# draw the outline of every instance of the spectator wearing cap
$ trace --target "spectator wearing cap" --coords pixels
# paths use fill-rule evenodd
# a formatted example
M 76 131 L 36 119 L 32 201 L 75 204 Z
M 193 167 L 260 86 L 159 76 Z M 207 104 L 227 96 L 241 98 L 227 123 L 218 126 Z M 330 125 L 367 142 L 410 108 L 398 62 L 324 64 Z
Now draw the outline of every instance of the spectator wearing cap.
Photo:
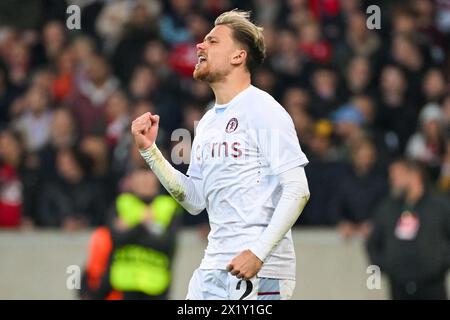
M 309 201 L 302 214 L 302 219 L 299 219 L 298 223 L 304 225 L 334 225 L 335 221 L 332 218 L 331 205 L 331 199 L 336 191 L 338 178 L 343 168 L 339 155 L 333 140 L 333 125 L 329 120 L 321 119 L 316 122 L 313 127 L 312 133 L 305 141 L 304 148 L 310 162 L 305 170 L 308 177 L 308 182 L 311 193 L 315 191 L 314 195 Z
M 332 113 L 330 117 L 334 125 L 334 130 L 338 143 L 339 158 L 345 161 L 351 158 L 349 155 L 354 145 L 355 145 L 360 141 L 365 139 L 366 135 L 363 129 L 365 119 L 363 114 L 351 103 L 340 106 L 338 110 Z

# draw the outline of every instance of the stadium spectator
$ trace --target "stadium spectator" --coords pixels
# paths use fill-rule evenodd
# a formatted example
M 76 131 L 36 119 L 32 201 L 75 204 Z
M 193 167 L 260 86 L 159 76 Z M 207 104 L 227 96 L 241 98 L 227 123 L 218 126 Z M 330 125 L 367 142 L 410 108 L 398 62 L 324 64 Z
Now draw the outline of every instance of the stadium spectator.
M 443 74 L 441 70 L 437 68 L 431 68 L 426 71 L 422 83 L 422 90 L 424 98 L 424 103 L 429 103 L 433 102 L 436 103 L 440 103 L 443 99 L 446 93 L 446 82 Z
M 443 161 L 438 179 L 438 189 L 445 194 L 449 195 L 450 197 L 450 138 L 448 138 L 446 144 L 446 151 L 443 158 Z
M 0 128 L 6 126 L 10 119 L 10 111 L 11 105 L 14 99 L 19 93 L 18 89 L 10 83 L 7 67 L 4 64 L 0 63 Z
M 104 223 L 105 217 L 106 203 L 103 189 L 94 181 L 90 178 L 91 160 L 75 148 L 69 149 L 59 149 L 56 158 L 57 177 L 51 180 L 45 184 L 40 195 L 37 214 L 38 224 L 47 227 L 61 227 L 67 231 L 73 231 L 82 229 L 88 226 L 96 226 Z
M 313 61 L 319 63 L 328 63 L 330 60 L 332 55 L 331 48 L 330 44 L 326 41 L 323 38 L 319 24 L 313 20 L 312 21 L 308 21 L 302 24 L 299 29 L 299 46 L 300 52 L 304 54 L 308 57 Z
M 109 97 L 106 103 L 105 109 L 106 131 L 106 139 L 110 148 L 113 148 L 116 144 L 118 140 L 128 128 L 129 121 L 129 111 L 130 107 L 128 98 L 125 93 L 120 91 L 116 91 Z
M 75 69 L 76 61 L 73 49 L 66 49 L 60 53 L 56 60 L 57 70 L 55 73 L 55 77 L 52 82 L 52 95 L 56 103 L 63 101 L 71 92 L 73 88 L 73 83 L 75 80 Z
M 421 112 L 419 117 L 420 127 L 418 131 L 409 138 L 405 154 L 408 158 L 422 162 L 433 172 L 433 179 L 437 177 L 442 160 L 442 157 L 445 151 L 445 145 L 446 141 L 445 132 L 445 124 L 443 121 L 442 111 L 438 105 L 432 103 L 426 105 Z
M 344 95 L 348 96 L 364 94 L 373 94 L 372 81 L 372 71 L 371 66 L 369 61 L 366 57 L 362 56 L 354 56 L 349 62 L 348 67 L 345 75 L 346 79 L 346 83 L 345 90 L 348 92 Z
M 21 225 L 23 202 L 23 184 L 20 176 L 22 163 L 23 151 L 18 138 L 15 134 L 9 131 L 2 131 L 0 134 L 0 228 L 7 227 L 17 227 Z
M 155 17 L 157 13 L 152 10 L 152 2 L 146 1 L 137 1 L 134 3 L 127 4 L 132 7 L 128 21 L 123 25 L 122 34 L 112 56 L 112 65 L 116 74 L 122 82 L 127 82 L 130 78 L 132 72 L 135 66 L 141 61 L 146 42 L 154 39 L 158 39 L 158 26 Z
M 335 46 L 335 53 L 333 56 L 335 65 L 341 68 L 340 72 L 344 73 L 351 58 L 355 55 L 363 56 L 373 61 L 373 65 L 377 65 L 381 47 L 381 40 L 378 34 L 367 28 L 366 23 L 366 17 L 364 13 L 358 10 L 349 11 L 346 21 L 346 29 L 344 39 Z
M 91 134 L 97 133 L 101 134 L 105 132 L 106 121 L 105 116 L 105 105 L 108 99 L 119 86 L 119 82 L 111 73 L 109 65 L 104 57 L 98 55 L 90 58 L 88 63 L 87 70 L 86 79 L 81 79 L 76 85 L 73 91 L 69 96 L 64 103 L 70 108 L 74 115 L 82 137 Z
M 56 175 L 56 157 L 57 151 L 61 149 L 74 147 L 78 140 L 78 133 L 73 116 L 69 110 L 62 107 L 54 110 L 49 130 L 49 138 L 46 145 L 38 152 L 40 170 L 42 176 L 48 179 Z
M 382 69 L 379 84 L 376 102 L 377 106 L 376 125 L 382 130 L 385 135 L 385 140 L 391 154 L 397 155 L 403 153 L 408 139 L 416 129 L 417 117 L 416 107 L 412 99 L 408 99 L 407 89 L 408 83 L 402 70 L 398 67 L 394 65 L 387 65 Z
M 354 236 L 367 237 L 369 229 L 368 224 L 373 214 L 373 207 L 385 196 L 386 184 L 384 174 L 377 168 L 377 152 L 374 145 L 368 141 L 363 141 L 354 147 L 352 154 L 352 166 L 344 169 L 338 177 L 338 181 L 334 190 L 330 207 L 332 216 L 336 219 L 339 232 L 344 239 L 348 239 Z
M 338 76 L 333 68 L 327 66 L 316 68 L 316 70 L 311 74 L 312 97 L 310 113 L 317 119 L 327 118 L 337 109 L 342 101 L 338 91 Z
M 48 143 L 50 136 L 50 126 L 52 119 L 52 112 L 49 105 L 49 93 L 35 85 L 33 86 L 27 91 L 24 103 L 24 109 L 18 117 L 14 121 L 13 125 L 16 130 L 21 133 L 24 139 L 25 147 L 28 152 L 36 152 L 43 148 Z
M 176 46 L 178 44 L 192 41 L 192 35 L 189 30 L 188 25 L 188 16 L 193 10 L 194 1 L 190 0 L 169 0 L 164 9 L 163 15 L 160 21 L 160 25 L 161 35 L 164 40 L 172 46 Z
M 367 249 L 372 263 L 379 266 L 389 279 L 392 299 L 447 299 L 445 284 L 446 273 L 450 267 L 450 236 L 450 207 L 447 199 L 435 195 L 427 186 L 425 171 L 418 163 L 400 160 L 392 163 L 389 168 L 389 176 L 391 188 L 391 195 L 384 199 L 376 211 L 372 232 L 367 243 Z
M 42 41 L 37 44 L 31 51 L 32 65 L 36 67 L 47 65 L 56 62 L 57 58 L 63 51 L 67 41 L 67 36 L 65 32 L 65 27 L 62 22 L 55 20 L 46 23 L 43 28 L 42 33 Z

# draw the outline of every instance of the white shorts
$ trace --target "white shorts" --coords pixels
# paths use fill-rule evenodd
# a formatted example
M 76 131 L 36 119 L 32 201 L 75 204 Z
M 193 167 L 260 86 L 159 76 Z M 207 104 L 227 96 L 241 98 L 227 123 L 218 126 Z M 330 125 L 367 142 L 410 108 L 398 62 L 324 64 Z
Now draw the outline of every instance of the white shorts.
M 213 270 L 196 269 L 190 281 L 186 299 L 191 300 L 286 300 L 291 298 L 295 287 L 295 280 L 265 278 L 255 277 L 249 280 L 243 280 L 237 278 L 226 271 L 213 269 Z

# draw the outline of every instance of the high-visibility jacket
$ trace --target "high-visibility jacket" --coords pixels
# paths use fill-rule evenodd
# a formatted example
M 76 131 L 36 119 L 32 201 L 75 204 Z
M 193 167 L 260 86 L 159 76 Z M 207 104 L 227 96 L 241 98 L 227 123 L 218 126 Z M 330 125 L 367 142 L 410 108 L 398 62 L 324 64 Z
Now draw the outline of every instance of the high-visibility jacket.
M 104 299 L 161 298 L 166 298 L 171 282 L 171 261 L 174 253 L 176 236 L 176 230 L 180 208 L 174 199 L 166 195 L 158 195 L 149 205 L 133 194 L 126 193 L 121 195 L 116 199 L 114 212 L 131 228 L 125 231 L 117 230 L 113 227 L 99 227 L 92 236 L 89 249 L 89 257 L 84 278 L 85 290 L 82 290 L 82 295 L 88 298 Z M 140 222 L 148 207 L 152 209 L 152 223 Z

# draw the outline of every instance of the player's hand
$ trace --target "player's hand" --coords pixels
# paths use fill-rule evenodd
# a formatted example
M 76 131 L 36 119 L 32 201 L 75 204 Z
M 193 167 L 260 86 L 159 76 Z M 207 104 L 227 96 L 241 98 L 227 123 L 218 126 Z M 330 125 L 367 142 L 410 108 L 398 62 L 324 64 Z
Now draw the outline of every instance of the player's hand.
M 255 276 L 259 272 L 261 268 L 263 263 L 254 253 L 248 250 L 243 251 L 234 258 L 231 261 L 227 266 L 226 270 L 238 278 L 247 280 Z
M 147 112 L 137 118 L 132 122 L 131 129 L 135 142 L 137 146 L 140 150 L 144 150 L 152 146 L 156 139 L 158 130 L 159 122 L 159 115 L 153 115 L 149 112 Z

